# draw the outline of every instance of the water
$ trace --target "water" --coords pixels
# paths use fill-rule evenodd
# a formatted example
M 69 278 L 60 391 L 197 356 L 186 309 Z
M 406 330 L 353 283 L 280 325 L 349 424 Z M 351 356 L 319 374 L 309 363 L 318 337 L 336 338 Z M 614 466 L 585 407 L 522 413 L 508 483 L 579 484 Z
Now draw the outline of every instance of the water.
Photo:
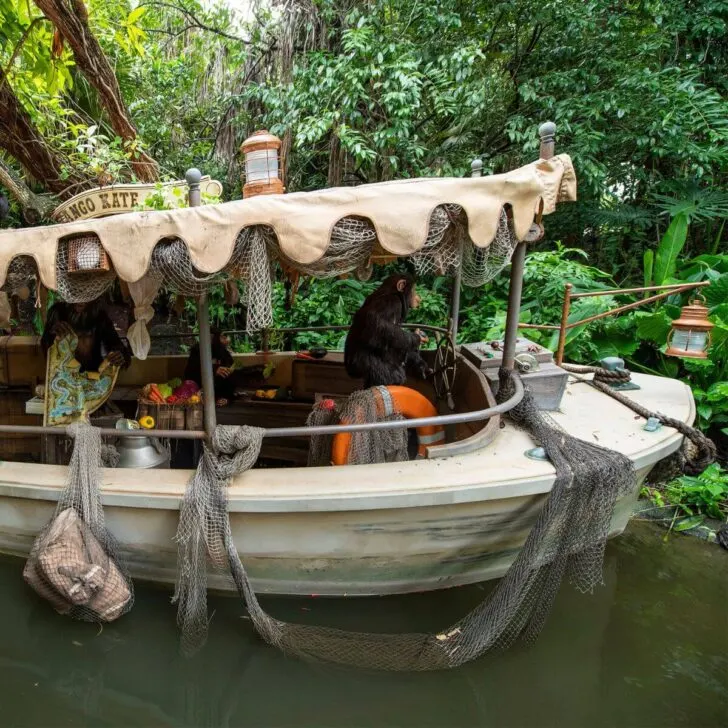
M 139 589 L 134 610 L 116 624 L 104 628 L 72 622 L 55 614 L 24 587 L 18 561 L 0 561 L 0 724 L 5 728 L 20 726 L 131 726 L 363 727 L 588 726 L 691 726 L 728 726 L 728 552 L 679 535 L 663 543 L 663 532 L 645 524 L 633 524 L 625 535 L 609 544 L 605 573 L 606 586 L 590 597 L 565 587 L 537 645 L 517 648 L 453 671 L 427 674 L 376 674 L 303 663 L 285 657 L 256 640 L 237 600 L 214 597 L 210 640 L 204 652 L 190 661 L 178 657 L 174 607 L 169 604 L 169 593 L 151 588 Z M 476 586 L 432 594 L 375 600 L 269 599 L 263 605 L 279 617 L 368 629 L 432 629 L 448 625 L 483 597 L 483 587 Z

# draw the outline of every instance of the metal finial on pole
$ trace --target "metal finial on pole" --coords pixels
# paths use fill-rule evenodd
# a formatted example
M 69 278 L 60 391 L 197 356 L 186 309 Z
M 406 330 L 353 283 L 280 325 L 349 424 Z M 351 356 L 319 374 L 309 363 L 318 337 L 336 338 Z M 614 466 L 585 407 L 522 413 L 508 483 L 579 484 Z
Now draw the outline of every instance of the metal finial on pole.
M 555 143 L 556 125 L 552 122 L 549 121 L 542 124 L 539 128 L 539 135 L 541 140 L 540 149 L 540 159 L 549 159 L 553 157 L 555 152 Z
M 198 168 L 190 168 L 185 174 L 185 179 L 187 182 L 189 187 L 188 198 L 190 207 L 201 206 L 201 198 L 200 183 L 202 178 L 202 174 Z
M 200 354 L 204 415 L 204 429 L 209 439 L 216 428 L 216 418 L 211 336 L 209 316 L 209 308 L 207 294 L 202 294 L 198 300 L 197 308 L 199 332 Z M 185 178 L 189 186 L 188 201 L 190 207 L 201 206 L 201 198 L 200 183 L 202 175 L 198 169 L 193 168 L 186 171 Z

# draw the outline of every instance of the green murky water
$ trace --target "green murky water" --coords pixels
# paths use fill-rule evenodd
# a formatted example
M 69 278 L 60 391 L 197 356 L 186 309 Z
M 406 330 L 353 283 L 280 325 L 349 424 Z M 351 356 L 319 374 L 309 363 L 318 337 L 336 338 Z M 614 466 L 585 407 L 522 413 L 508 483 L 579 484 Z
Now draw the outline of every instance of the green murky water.
M 24 587 L 18 561 L 0 561 L 0 726 L 171 726 L 322 727 L 621 726 L 728 726 L 728 553 L 688 538 L 674 537 L 666 545 L 655 528 L 637 524 L 608 547 L 604 587 L 589 597 L 565 587 L 537 645 L 517 648 L 453 671 L 434 674 L 375 674 L 301 663 L 284 657 L 256 640 L 237 600 L 214 597 L 210 640 L 203 653 L 190 661 L 178 657 L 174 610 L 166 591 L 139 588 L 135 609 L 118 623 L 104 628 L 70 622 L 54 613 Z M 483 596 L 483 588 L 476 586 L 434 594 L 374 600 L 268 599 L 264 606 L 279 617 L 367 629 L 431 629 L 452 623 Z

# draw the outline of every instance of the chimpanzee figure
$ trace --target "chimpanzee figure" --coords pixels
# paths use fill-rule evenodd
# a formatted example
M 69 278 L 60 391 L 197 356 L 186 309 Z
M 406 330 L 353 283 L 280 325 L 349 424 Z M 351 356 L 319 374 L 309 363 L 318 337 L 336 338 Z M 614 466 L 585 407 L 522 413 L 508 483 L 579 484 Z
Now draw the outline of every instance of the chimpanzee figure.
M 75 357 L 81 365 L 80 371 L 97 371 L 105 357 L 111 364 L 125 368 L 129 366 L 131 359 L 131 353 L 127 344 L 121 340 L 110 317 L 98 299 L 89 303 L 77 303 L 73 304 L 60 301 L 54 304 L 49 311 L 41 341 L 42 348 L 46 356 L 49 349 L 56 339 L 72 333 L 76 334 L 78 341 Z
M 430 375 L 431 370 L 419 354 L 420 344 L 426 340 L 421 332 L 410 332 L 401 327 L 411 308 L 417 308 L 421 300 L 417 293 L 414 279 L 406 274 L 396 274 L 387 278 L 378 289 L 368 296 L 362 306 L 355 314 L 345 342 L 345 365 L 349 376 L 364 379 L 365 388 L 382 385 L 404 385 L 408 372 L 423 379 Z

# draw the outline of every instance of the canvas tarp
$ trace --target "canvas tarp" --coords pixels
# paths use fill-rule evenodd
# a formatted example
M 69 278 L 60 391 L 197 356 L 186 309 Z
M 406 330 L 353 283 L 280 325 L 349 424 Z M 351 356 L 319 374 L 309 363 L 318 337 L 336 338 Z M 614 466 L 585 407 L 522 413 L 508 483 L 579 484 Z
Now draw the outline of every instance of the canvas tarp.
M 552 212 L 558 202 L 575 200 L 576 196 L 576 179 L 570 158 L 565 154 L 546 160 L 541 160 L 504 174 L 473 178 L 423 178 L 317 191 L 255 197 L 233 202 L 167 211 L 138 212 L 57 225 L 0 232 L 0 287 L 4 284 L 9 263 L 17 256 L 30 256 L 35 259 L 42 282 L 50 289 L 56 289 L 56 258 L 59 242 L 70 236 L 94 232 L 109 255 L 118 277 L 127 282 L 139 281 L 147 271 L 154 246 L 164 238 L 179 238 L 187 244 L 193 265 L 204 274 L 222 270 L 230 258 L 239 232 L 248 226 L 267 225 L 274 230 L 281 250 L 289 260 L 306 265 L 321 258 L 329 244 L 331 230 L 339 220 L 351 216 L 370 219 L 383 250 L 398 256 L 412 255 L 422 247 L 427 237 L 430 216 L 436 207 L 447 204 L 459 204 L 466 213 L 469 236 L 477 247 L 487 247 L 495 237 L 503 205 L 511 205 L 515 233 L 519 239 L 524 238 L 543 199 L 545 215 Z

